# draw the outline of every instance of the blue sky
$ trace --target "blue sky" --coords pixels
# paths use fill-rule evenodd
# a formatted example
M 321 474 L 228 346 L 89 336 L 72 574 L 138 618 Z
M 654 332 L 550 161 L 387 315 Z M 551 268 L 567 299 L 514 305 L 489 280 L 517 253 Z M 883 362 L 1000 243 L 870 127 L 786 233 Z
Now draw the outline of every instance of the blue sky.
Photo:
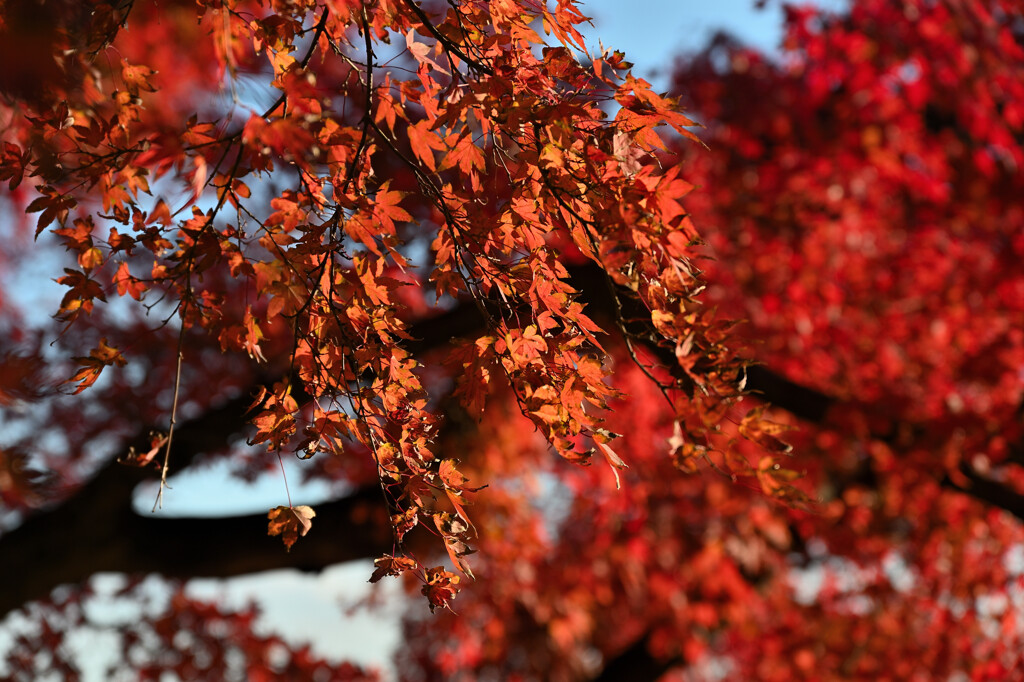
M 660 88 L 666 88 L 672 67 L 678 55 L 699 51 L 716 32 L 725 30 L 745 44 L 767 53 L 776 51 L 780 42 L 783 16 L 781 0 L 768 0 L 764 9 L 756 10 L 752 0 L 581 0 L 582 13 L 593 18 L 594 27 L 587 32 L 588 40 L 596 44 L 599 38 L 606 47 L 624 51 L 628 59 L 635 64 L 635 75 L 642 76 Z M 816 6 L 837 11 L 849 5 L 846 0 L 787 0 L 791 4 Z
M 636 72 L 653 82 L 663 86 L 677 54 L 699 50 L 715 32 L 724 28 L 747 44 L 768 51 L 774 50 L 779 42 L 782 14 L 779 4 L 774 2 L 763 10 L 753 10 L 753 0 L 588 0 L 582 3 L 584 13 L 593 17 L 595 27 L 589 32 L 595 44 L 599 38 L 605 46 L 625 51 L 628 59 L 636 64 Z M 834 1 L 816 4 L 833 5 Z

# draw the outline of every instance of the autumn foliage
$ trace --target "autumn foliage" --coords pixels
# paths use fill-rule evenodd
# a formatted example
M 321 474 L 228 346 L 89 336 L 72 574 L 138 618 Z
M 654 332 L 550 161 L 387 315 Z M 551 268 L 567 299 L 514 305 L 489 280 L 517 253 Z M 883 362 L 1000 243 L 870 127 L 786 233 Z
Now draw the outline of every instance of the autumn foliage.
M 722 37 L 677 65 L 672 97 L 634 75 L 623 55 L 584 44 L 585 8 L 569 0 L 176 2 L 49 1 L 30 10 L 11 2 L 0 14 L 3 55 L 20 66 L 1 80 L 6 206 L 29 216 L 10 231 L 6 260 L 16 273 L 21 247 L 52 263 L 61 298 L 47 323 L 6 290 L 0 298 L 0 401 L 11 436 L 0 443 L 0 493 L 14 529 L 1 536 L 11 610 L 31 599 L 38 635 L 23 637 L 18 651 L 59 648 L 65 632 L 83 623 L 82 593 L 56 601 L 50 591 L 101 571 L 154 572 L 176 579 L 373 558 L 372 583 L 397 574 L 428 603 L 411 606 L 396 664 L 402 679 L 709 679 L 842 679 L 1009 678 L 1021 671 L 1024 341 L 1024 14 L 1011 0 L 859 0 L 843 15 L 787 7 L 785 51 L 772 60 Z M 327 663 L 251 632 L 252 612 L 228 613 L 175 591 L 164 612 L 121 628 L 125 649 L 197 638 L 211 655 L 137 650 L 139 675 L 361 679 L 373 673 Z M 248 478 L 297 456 L 308 474 L 356 492 L 312 508 L 283 487 L 281 504 L 259 519 L 160 521 L 133 513 L 130 492 L 143 480 L 158 480 L 157 505 L 168 503 L 167 476 L 202 459 L 225 458 Z M 40 661 L 13 654 L 6 664 L 30 674 Z

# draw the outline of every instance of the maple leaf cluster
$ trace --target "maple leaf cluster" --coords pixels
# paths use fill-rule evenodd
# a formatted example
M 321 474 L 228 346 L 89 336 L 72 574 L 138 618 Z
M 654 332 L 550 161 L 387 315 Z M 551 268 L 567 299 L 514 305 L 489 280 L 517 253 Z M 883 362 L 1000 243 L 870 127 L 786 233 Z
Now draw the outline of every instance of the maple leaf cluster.
M 475 417 L 484 414 L 487 395 L 510 386 L 522 412 L 562 458 L 586 465 L 596 453 L 617 473 L 628 466 L 610 444 L 619 436 L 602 425 L 615 390 L 604 333 L 617 326 L 676 416 L 681 468 L 722 447 L 733 458 L 731 442 L 719 438 L 718 423 L 742 394 L 743 361 L 728 347 L 725 325 L 701 304 L 702 276 L 692 261 L 700 240 L 681 203 L 692 188 L 676 165 L 663 163 L 668 140 L 695 137 L 677 102 L 630 73 L 620 53 L 590 54 L 577 27 L 588 21 L 574 2 L 464 2 L 441 6 L 398 0 L 379 2 L 207 2 L 160 5 L 92 1 L 89 22 L 55 17 L 47 39 L 66 55 L 38 87 L 4 86 L 23 105 L 4 134 L 0 175 L 15 192 L 30 186 L 35 238 L 52 232 L 75 262 L 56 282 L 66 289 L 56 314 L 66 328 L 104 330 L 104 306 L 115 296 L 164 313 L 149 326 L 176 325 L 173 395 L 166 439 L 134 463 L 162 462 L 161 497 L 174 452 L 174 433 L 199 345 L 264 364 L 278 375 L 254 396 L 249 441 L 274 453 L 372 461 L 393 521 L 395 545 L 384 572 L 412 571 L 421 577 L 431 606 L 447 605 L 459 581 L 454 573 L 427 568 L 405 550 L 404 535 L 415 526 L 436 534 L 458 572 L 470 578 L 475 527 L 467 511 L 484 480 L 469 482 L 458 461 L 437 449 L 443 424 L 423 377 L 441 371 L 454 379 L 456 396 Z M 472 301 L 484 330 L 461 340 L 434 367 L 412 353 L 413 322 Z M 75 394 L 131 360 L 132 352 L 105 335 L 74 357 Z M 573 263 L 596 266 L 619 314 L 611 322 L 595 323 L 566 266 Z M 313 512 L 290 504 L 270 510 L 269 531 L 290 546 L 313 527 Z M 751 412 L 748 434 L 778 452 L 786 451 Z M 259 77 L 266 105 L 248 101 L 239 85 Z M 669 359 L 667 374 L 636 346 L 644 342 Z M 766 492 L 799 497 L 791 485 L 764 483 Z M 194 45 L 189 54 L 166 54 L 163 44 Z M 16 31 L 24 18 L 11 13 L 5 30 Z M 228 81 L 232 101 L 217 100 Z M 736 475 L 762 477 L 746 465 Z
M 314 509 L 287 501 L 259 520 L 289 548 L 274 555 L 310 568 L 343 558 L 374 558 L 372 582 L 397 575 L 430 606 L 408 616 L 397 664 L 402 679 L 721 679 L 926 679 L 1013 679 L 1024 664 L 1020 623 L 1024 503 L 1024 210 L 1024 15 L 1012 0 L 857 0 L 843 13 L 787 7 L 784 51 L 772 59 L 722 36 L 675 69 L 672 95 L 653 92 L 618 52 L 589 52 L 579 31 L 586 20 L 576 2 L 353 0 L 124 2 L 48 3 L 48 24 L 5 10 L 0 32 L 28 56 L 51 52 L 21 78 L 2 77 L 0 176 L 39 242 L 65 248 L 57 340 L 48 357 L 9 301 L 0 297 L 0 328 L 14 331 L 0 358 L 0 406 L 19 408 L 61 391 L 44 416 L 74 454 L 93 444 L 138 433 L 120 471 L 81 485 L 88 456 L 30 457 L 44 447 L 31 438 L 0 449 L 0 492 L 5 505 L 30 515 L 3 543 L 32 550 L 48 540 L 47 518 L 84 537 L 104 519 L 103 549 L 33 587 L 32 598 L 99 570 L 221 571 L 140 540 L 105 494 L 190 463 L 197 452 L 226 453 L 243 476 L 278 467 L 281 456 L 302 457 L 307 474 L 341 481 L 357 493 Z M 226 614 L 177 594 L 158 634 L 174 645 L 176 622 L 201 632 L 204 617 L 243 640 L 252 617 Z M 208 534 L 231 553 L 236 534 L 209 523 L 189 540 Z M 706 123 L 698 145 L 680 102 Z M 278 643 L 248 639 L 254 661 Z M 66 513 L 34 510 L 65 495 Z M 58 487 L 46 468 L 67 472 Z

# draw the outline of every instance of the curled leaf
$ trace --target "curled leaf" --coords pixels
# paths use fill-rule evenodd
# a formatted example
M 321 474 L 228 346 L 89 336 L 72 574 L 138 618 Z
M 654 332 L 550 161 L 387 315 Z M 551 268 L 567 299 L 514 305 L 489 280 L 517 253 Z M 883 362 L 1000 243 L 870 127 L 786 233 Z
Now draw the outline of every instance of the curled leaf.
M 778 435 L 793 429 L 791 426 L 771 421 L 763 417 L 764 406 L 760 406 L 750 411 L 744 418 L 739 427 L 739 431 L 744 437 L 771 452 L 778 453 L 788 453 L 792 450 L 792 446 L 780 439 Z
M 372 584 L 377 582 L 386 576 L 395 576 L 412 569 L 416 568 L 417 562 L 410 558 L 387 555 L 378 558 L 374 561 L 375 569 L 369 580 Z
M 406 533 L 412 530 L 418 523 L 419 507 L 413 506 L 405 510 L 403 513 L 392 515 L 391 522 L 395 532 L 397 542 L 401 543 Z
M 144 467 L 153 462 L 157 455 L 163 448 L 167 442 L 167 433 L 151 432 L 149 439 L 149 449 L 144 452 L 139 452 L 134 446 L 130 446 L 128 454 L 124 457 L 118 459 L 120 463 L 132 466 Z
M 107 339 L 102 337 L 97 348 L 93 349 L 88 357 L 77 357 L 71 358 L 82 368 L 74 375 L 64 383 L 79 382 L 73 394 L 78 394 L 95 383 L 104 369 L 109 366 L 124 367 L 127 361 L 120 350 L 107 344 Z
M 268 536 L 281 535 L 286 548 L 290 551 L 299 536 L 305 536 L 312 524 L 311 520 L 316 514 L 311 507 L 303 505 L 292 507 L 282 505 L 271 509 L 268 514 Z
M 450 609 L 450 600 L 454 598 L 458 592 L 457 585 L 460 581 L 460 577 L 439 567 L 435 567 L 426 570 L 426 582 L 420 591 L 427 597 L 431 611 L 438 607 Z
M 617 490 L 621 488 L 621 483 L 618 471 L 629 467 L 606 442 L 602 442 L 604 438 L 595 438 L 595 442 L 598 448 L 605 457 L 611 467 L 615 476 L 616 486 Z

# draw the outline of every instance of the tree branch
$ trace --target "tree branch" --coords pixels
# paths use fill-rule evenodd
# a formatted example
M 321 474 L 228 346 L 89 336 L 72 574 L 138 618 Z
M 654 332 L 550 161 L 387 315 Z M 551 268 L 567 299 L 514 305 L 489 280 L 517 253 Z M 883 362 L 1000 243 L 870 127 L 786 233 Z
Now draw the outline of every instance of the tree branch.
M 338 501 L 318 506 L 317 531 L 296 545 L 294 553 L 286 554 L 278 540 L 266 537 L 266 514 L 233 518 L 173 519 L 138 515 L 132 508 L 132 494 L 137 485 L 146 480 L 157 480 L 155 470 L 127 466 L 111 460 L 88 483 L 51 508 L 35 512 L 18 527 L 0 537 L 0 585 L 0 617 L 27 601 L 46 597 L 57 585 L 82 582 L 97 571 L 145 572 L 154 571 L 176 577 L 220 577 L 289 566 L 318 569 L 337 562 L 377 555 L 390 547 L 390 531 L 376 487 Z M 173 456 L 181 471 L 202 454 L 223 449 L 245 428 L 251 398 L 244 394 L 179 425 L 176 434 Z M 144 428 L 132 442 L 148 450 L 149 430 Z
M 959 471 L 967 480 L 967 486 L 957 482 L 947 475 L 942 480 L 940 485 L 973 497 L 978 500 L 1003 510 L 1024 521 L 1024 495 L 1005 485 L 981 475 L 975 471 L 966 463 L 962 462 L 959 467 Z
M 132 510 L 132 492 L 143 480 L 155 480 L 154 472 L 110 462 L 87 484 L 53 508 L 36 512 L 16 529 L 1 536 L 0 617 L 27 601 L 46 597 L 57 585 L 82 582 L 97 571 L 158 572 L 171 577 L 225 577 L 289 566 L 314 571 L 342 561 L 371 557 L 390 551 L 392 542 L 386 511 L 375 486 L 338 501 L 318 505 L 314 531 L 297 543 L 291 554 L 284 552 L 279 541 L 267 537 L 265 514 L 232 518 L 176 519 L 140 516 Z M 246 428 L 250 391 L 177 427 L 173 455 L 178 472 L 188 467 L 201 454 L 224 449 Z M 749 369 L 747 389 L 779 408 L 814 423 L 824 423 L 835 400 L 755 365 Z M 416 340 L 408 345 L 410 351 L 418 355 L 448 344 L 454 336 L 470 336 L 485 327 L 478 308 L 466 302 L 438 316 L 416 323 L 410 330 Z M 1007 511 L 1024 520 L 1024 496 L 965 467 L 970 486 L 960 486 L 947 478 L 942 484 Z M 594 264 L 571 269 L 571 281 L 592 313 L 613 314 L 614 308 L 600 269 Z M 638 667 L 646 653 L 646 639 L 615 660 L 635 661 Z M 149 429 L 143 429 L 133 441 L 138 449 L 149 449 Z M 651 343 L 652 349 L 666 365 L 675 360 L 667 350 Z
M 665 660 L 659 660 L 652 655 L 649 650 L 649 632 L 641 637 L 617 656 L 607 661 L 598 675 L 591 682 L 614 682 L 620 680 L 630 680 L 634 682 L 655 682 L 671 669 L 684 663 L 683 657 L 675 656 Z
M 314 531 L 297 543 L 289 554 L 278 539 L 266 536 L 267 518 L 265 513 L 237 517 L 213 518 L 171 518 L 141 515 L 130 510 L 131 488 L 126 486 L 123 497 L 89 509 L 95 489 L 87 487 L 77 497 L 54 510 L 33 517 L 0 541 L 4 558 L 0 566 L 0 618 L 30 600 L 43 599 L 60 584 L 81 583 L 97 572 L 147 573 L 153 571 L 172 578 L 226 577 L 288 567 L 315 572 L 338 563 L 377 556 L 390 550 L 392 541 L 389 519 L 376 486 L 370 486 L 340 500 L 318 505 Z M 110 492 L 112 477 L 104 477 L 103 489 Z
M 5 585 L 0 601 L 0 616 L 32 599 L 44 598 L 59 584 L 82 582 L 97 571 L 156 572 L 175 577 L 223 577 L 289 566 L 316 570 L 340 561 L 373 556 L 390 550 L 391 536 L 378 490 L 363 491 L 338 502 L 318 505 L 315 531 L 296 544 L 291 554 L 285 553 L 278 542 L 265 536 L 265 516 L 197 519 L 173 519 L 139 516 L 132 508 L 132 492 L 141 481 L 154 480 L 153 470 L 133 468 L 111 461 L 69 498 L 50 509 L 36 512 L 16 529 L 0 537 L 0 552 L 5 558 L 0 568 L 0 584 Z M 173 456 L 177 471 L 185 470 L 201 454 L 225 449 L 247 427 L 247 411 L 259 383 L 251 390 L 176 427 Z M 410 352 L 421 354 L 448 344 L 453 337 L 470 335 L 485 327 L 478 308 L 468 303 L 412 326 Z M 822 418 L 829 401 L 760 367 L 752 371 L 747 384 L 770 401 L 801 416 Z M 613 303 L 602 272 L 595 264 L 572 269 L 571 282 L 591 309 L 613 315 Z M 149 449 L 149 428 L 142 429 L 131 443 L 141 451 Z M 666 354 L 665 363 L 675 361 Z

